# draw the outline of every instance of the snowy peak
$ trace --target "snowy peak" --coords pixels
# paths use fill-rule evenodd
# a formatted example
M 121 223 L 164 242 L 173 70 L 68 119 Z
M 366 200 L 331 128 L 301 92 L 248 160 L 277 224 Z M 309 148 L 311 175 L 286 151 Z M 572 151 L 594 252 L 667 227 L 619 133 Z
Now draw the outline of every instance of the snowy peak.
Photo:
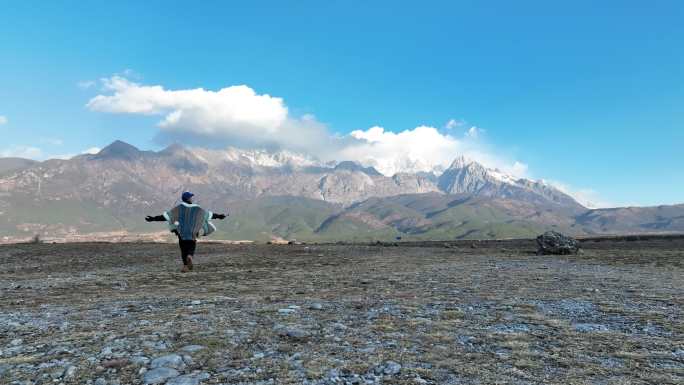
M 462 155 L 454 159 L 452 163 L 449 167 L 449 169 L 462 169 L 476 162 L 475 162 L 468 158 Z
M 536 203 L 551 203 L 578 209 L 583 208 L 575 199 L 555 188 L 540 181 L 534 181 L 522 178 L 516 178 L 497 169 L 489 169 L 479 163 L 462 156 L 454 160 L 449 168 L 439 177 L 437 182 L 440 190 L 452 194 L 470 194 L 491 197 L 510 198 Z
M 225 162 L 236 163 L 250 167 L 256 167 L 279 168 L 284 167 L 299 168 L 322 165 L 319 161 L 305 155 L 283 150 L 279 151 L 258 150 L 260 149 L 247 150 L 230 147 L 223 150 L 212 150 L 201 148 L 193 148 L 192 152 L 200 158 L 211 164 L 216 164 Z
M 135 172 L 157 174 L 153 169 L 164 167 L 178 175 L 190 176 L 196 180 L 209 180 L 220 179 L 231 182 L 231 189 L 249 194 L 300 195 L 348 203 L 371 197 L 434 192 L 519 200 L 545 206 L 551 204 L 574 209 L 583 208 L 572 197 L 541 181 L 518 179 L 499 170 L 489 168 L 465 156 L 456 157 L 447 169 L 443 171 L 427 163 L 406 157 L 373 167 L 366 163 L 353 161 L 345 161 L 324 163 L 307 155 L 284 150 L 242 149 L 232 147 L 219 150 L 196 147 L 188 148 L 176 143 L 158 152 L 141 151 L 127 143 L 116 141 L 91 158 L 102 161 L 115 160 L 126 165 L 135 162 L 141 162 L 135 166 Z M 394 174 L 388 175 L 388 170 L 393 170 Z

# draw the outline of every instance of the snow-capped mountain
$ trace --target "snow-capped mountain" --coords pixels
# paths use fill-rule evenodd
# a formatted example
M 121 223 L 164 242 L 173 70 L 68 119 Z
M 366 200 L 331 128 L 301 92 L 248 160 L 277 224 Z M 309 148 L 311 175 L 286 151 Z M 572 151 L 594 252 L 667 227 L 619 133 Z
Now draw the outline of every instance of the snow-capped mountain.
M 127 143 L 116 141 L 93 155 L 82 155 L 66 161 L 54 160 L 33 165 L 32 170 L 40 169 L 45 175 L 66 175 L 64 170 L 69 170 L 76 184 L 85 184 L 78 192 L 93 190 L 94 194 L 91 199 L 100 199 L 95 192 L 108 196 L 109 192 L 101 190 L 100 182 L 102 175 L 110 175 L 110 179 L 119 179 L 123 182 L 134 180 L 152 182 L 163 190 L 173 190 L 192 185 L 204 185 L 219 189 L 229 196 L 244 198 L 281 195 L 296 196 L 348 204 L 372 197 L 383 197 L 404 194 L 435 192 L 447 194 L 467 194 L 487 197 L 512 199 L 577 208 L 581 207 L 573 198 L 542 182 L 515 178 L 464 157 L 457 157 L 445 172 L 412 172 L 401 170 L 393 175 L 384 175 L 372 167 L 366 167 L 356 162 L 347 160 L 325 163 L 306 155 L 285 151 L 249 150 L 230 148 L 222 150 L 199 148 L 188 148 L 175 144 L 159 152 L 141 151 Z M 15 177 L 22 184 L 30 184 L 28 177 L 19 170 Z M 50 183 L 59 179 L 41 181 L 44 190 L 49 191 Z M 55 167 L 63 171 L 55 174 Z
M 460 237 L 487 237 L 530 236 L 549 226 L 579 233 L 622 231 L 664 231 L 681 229 L 680 207 L 660 210 L 657 218 L 640 224 L 638 217 L 651 218 L 649 211 L 640 211 L 625 220 L 611 218 L 613 211 L 587 210 L 568 195 L 541 181 L 516 178 L 463 157 L 456 158 L 444 172 L 397 172 L 389 177 L 376 169 L 349 160 L 327 163 L 293 152 L 237 149 L 213 150 L 172 145 L 161 151 L 141 151 L 127 143 L 116 141 L 95 154 L 83 154 L 67 160 L 54 159 L 42 162 L 19 162 L 15 159 L 0 159 L 0 231 L 9 234 L 46 234 L 59 235 L 114 230 L 147 231 L 141 213 L 153 214 L 169 208 L 184 190 L 194 191 L 202 205 L 241 212 L 230 222 L 235 232 L 230 237 L 267 237 L 271 234 L 301 234 L 329 239 L 353 239 L 358 236 L 390 237 L 404 235 L 444 238 L 456 234 Z
M 582 207 L 575 199 L 543 181 L 534 181 L 529 179 L 513 177 L 495 169 L 489 169 L 474 161 L 461 156 L 454 160 L 450 167 L 439 176 L 437 185 L 442 192 L 453 194 L 463 193 L 489 197 L 509 198 L 540 203 L 544 201 L 568 207 Z
M 195 147 L 188 150 L 200 159 L 210 164 L 216 164 L 222 162 L 232 162 L 255 167 L 268 167 L 272 168 L 289 167 L 299 168 L 310 167 L 322 167 L 326 165 L 315 158 L 306 155 L 285 150 L 271 151 L 260 149 L 241 149 L 232 147 L 222 150 L 213 150 L 197 147 Z
M 254 169 L 288 170 L 295 173 L 302 170 L 325 172 L 347 171 L 352 173 L 357 172 L 365 175 L 358 186 L 351 185 L 345 186 L 345 190 L 351 192 L 359 192 L 377 184 L 371 178 L 390 177 L 394 181 L 416 178 L 426 179 L 415 185 L 420 192 L 437 191 L 453 194 L 471 194 L 490 197 L 512 198 L 535 202 L 548 201 L 556 204 L 573 207 L 582 207 L 573 198 L 545 182 L 513 177 L 495 169 L 488 168 L 473 160 L 459 155 L 446 170 L 438 166 L 428 166 L 414 162 L 403 163 L 393 165 L 394 174 L 384 175 L 373 167 L 365 167 L 358 162 L 346 160 L 324 163 L 315 158 L 303 154 L 287 151 L 249 150 L 232 148 L 222 150 L 212 150 L 201 148 L 194 148 L 187 150 L 201 161 L 214 166 L 224 163 L 235 164 Z M 353 202 L 355 198 L 349 199 L 334 194 L 341 202 Z M 326 186 L 331 178 L 327 177 L 318 182 L 319 186 Z M 415 171 L 427 168 L 432 170 L 427 172 Z M 379 194 L 381 196 L 392 195 L 392 192 Z M 321 193 L 322 198 L 326 199 L 327 194 Z

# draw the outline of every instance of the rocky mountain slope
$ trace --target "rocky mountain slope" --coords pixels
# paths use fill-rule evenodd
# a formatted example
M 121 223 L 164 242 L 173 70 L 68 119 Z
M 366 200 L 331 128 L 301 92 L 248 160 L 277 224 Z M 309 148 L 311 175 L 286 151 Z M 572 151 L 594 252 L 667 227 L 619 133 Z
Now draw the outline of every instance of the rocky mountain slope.
M 37 162 L 32 160 L 20 158 L 9 157 L 7 158 L 0 158 L 0 174 L 8 173 L 10 172 L 17 171 L 28 168 L 36 164 Z
M 535 181 L 521 178 L 517 179 L 495 170 L 488 169 L 478 163 L 459 156 L 452 164 L 438 179 L 438 186 L 441 191 L 451 194 L 462 193 L 488 197 L 512 199 L 538 204 L 556 203 L 561 206 L 574 208 L 580 210 L 584 208 L 570 196 L 541 181 Z
M 42 235 L 59 237 L 68 235 L 114 231 L 147 232 L 161 229 L 140 220 L 146 214 L 155 214 L 172 206 L 182 190 L 190 190 L 196 193 L 200 204 L 218 211 L 228 210 L 232 215 L 230 220 L 221 224 L 218 237 L 232 239 L 268 239 L 275 237 L 330 240 L 349 239 L 382 239 L 398 237 L 454 239 L 459 238 L 494 238 L 530 236 L 550 227 L 577 234 L 600 233 L 682 231 L 681 207 L 665 207 L 658 209 L 587 210 L 569 196 L 543 182 L 513 178 L 464 158 L 458 158 L 440 176 L 429 173 L 400 173 L 387 177 L 374 169 L 349 161 L 326 163 L 295 153 L 237 149 L 213 150 L 173 145 L 159 152 L 143 151 L 118 140 L 94 155 L 81 155 L 68 160 L 53 160 L 37 163 L 10 161 L 0 163 L 15 165 L 0 174 L 0 231 L 8 237 Z

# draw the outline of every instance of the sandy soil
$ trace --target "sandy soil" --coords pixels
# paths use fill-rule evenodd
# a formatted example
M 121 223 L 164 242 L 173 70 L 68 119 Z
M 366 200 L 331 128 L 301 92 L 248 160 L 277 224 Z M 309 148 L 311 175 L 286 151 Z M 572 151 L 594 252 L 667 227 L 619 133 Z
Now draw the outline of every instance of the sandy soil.
M 193 273 L 181 274 L 177 245 L 143 243 L 21 244 L 0 246 L 0 384 L 13 384 L 279 384 L 682 384 L 684 375 L 684 239 L 676 238 L 583 241 L 583 253 L 577 256 L 536 256 L 533 241 L 478 242 L 368 245 L 249 245 L 199 244 Z

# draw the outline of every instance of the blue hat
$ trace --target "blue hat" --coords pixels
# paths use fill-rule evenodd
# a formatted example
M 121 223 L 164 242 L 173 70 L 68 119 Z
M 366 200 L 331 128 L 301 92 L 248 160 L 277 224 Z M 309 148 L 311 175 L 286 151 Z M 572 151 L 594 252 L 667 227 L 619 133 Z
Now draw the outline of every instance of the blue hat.
M 182 196 L 182 200 L 185 201 L 186 201 L 193 197 L 194 195 L 193 193 L 186 191 L 187 192 L 183 192 Z

